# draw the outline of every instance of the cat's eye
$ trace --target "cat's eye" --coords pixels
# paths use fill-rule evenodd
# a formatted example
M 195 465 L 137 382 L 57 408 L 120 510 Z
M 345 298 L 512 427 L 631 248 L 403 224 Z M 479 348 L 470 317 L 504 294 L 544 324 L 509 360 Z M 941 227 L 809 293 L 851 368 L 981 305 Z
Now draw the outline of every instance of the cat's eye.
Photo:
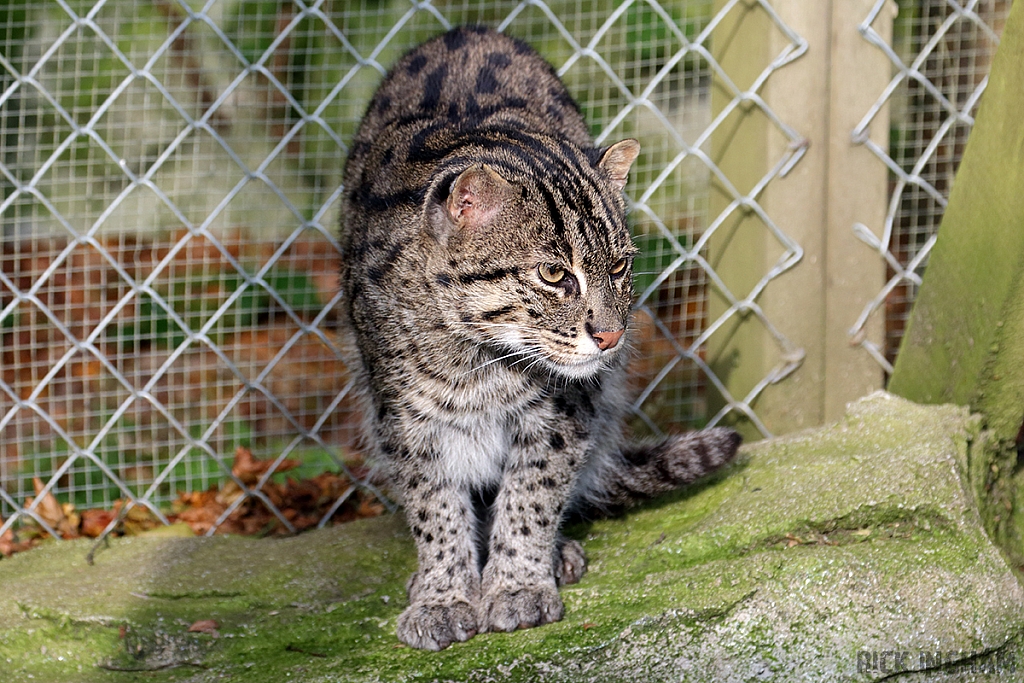
M 627 259 L 621 259 L 615 263 L 610 270 L 609 274 L 613 279 L 623 275 L 626 269 L 627 265 Z
M 538 272 L 543 281 L 549 284 L 556 285 L 562 282 L 566 276 L 566 271 L 557 265 L 543 264 L 538 265 Z

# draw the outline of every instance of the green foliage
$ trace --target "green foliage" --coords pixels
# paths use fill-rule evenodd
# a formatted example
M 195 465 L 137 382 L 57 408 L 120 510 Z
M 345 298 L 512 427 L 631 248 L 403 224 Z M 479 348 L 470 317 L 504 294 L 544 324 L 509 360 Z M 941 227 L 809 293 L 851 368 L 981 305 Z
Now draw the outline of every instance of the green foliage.
M 182 445 L 140 449 L 121 443 L 138 428 L 131 420 L 122 416 L 99 445 L 90 452 L 122 481 L 134 495 L 142 496 Z M 114 501 L 125 497 L 123 492 L 92 459 L 83 456 L 78 458 L 59 480 L 53 491 L 59 502 L 73 503 L 79 510 L 108 506 Z M 159 486 L 156 499 L 172 499 L 180 489 L 200 490 L 224 479 L 225 471 L 205 450 L 190 448 L 187 454 L 177 462 Z M 24 453 L 15 481 L 4 485 L 17 500 L 33 495 L 32 477 L 39 476 L 45 480 L 64 465 L 74 453 L 66 441 L 60 440 L 51 447 Z M 231 455 L 238 446 L 248 446 L 252 440 L 252 428 L 246 420 L 227 420 L 220 428 L 222 438 L 218 444 L 229 467 L 231 462 Z M 191 438 L 198 439 L 209 425 L 193 424 L 189 429 Z M 96 426 L 106 424 L 113 414 L 104 410 L 96 419 Z
M 157 452 L 136 450 L 119 445 L 117 433 L 129 433 L 136 428 L 132 421 L 121 418 L 115 428 L 92 453 L 126 484 L 133 494 L 140 496 L 146 492 L 154 479 L 177 453 L 179 446 L 161 449 Z M 52 491 L 60 502 L 73 504 L 79 510 L 107 506 L 124 497 L 123 491 L 90 459 L 82 457 L 73 463 Z M 190 448 L 163 479 L 157 491 L 156 500 L 171 500 L 181 490 L 202 490 L 225 481 L 226 471 L 204 449 Z M 44 481 L 63 466 L 73 453 L 67 442 L 61 441 L 53 447 L 36 453 L 26 453 L 16 476 L 16 482 L 9 482 L 4 486 L 17 500 L 34 495 L 32 478 L 39 475 Z M 295 469 L 274 474 L 272 480 L 282 484 L 289 478 L 308 479 L 325 472 L 337 472 L 340 468 L 331 453 L 318 446 L 300 446 L 289 453 L 288 457 L 302 463 Z M 216 447 L 226 466 L 230 468 L 235 450 L 241 446 L 249 448 L 253 441 L 252 427 L 247 420 L 229 419 L 220 426 Z M 273 442 L 260 449 L 267 453 L 280 454 L 287 445 L 283 442 Z M 204 424 L 192 424 L 189 429 L 191 438 L 198 439 L 209 427 Z M 103 415 L 101 421 L 105 422 L 111 415 Z
M 664 64 L 683 45 L 672 25 L 689 41 L 693 41 L 698 35 L 707 16 L 711 16 L 712 4 L 709 0 L 702 0 L 695 2 L 690 2 L 681 7 L 678 3 L 659 7 L 669 16 L 671 23 L 649 3 L 636 2 L 627 9 L 624 20 L 626 25 L 625 43 L 636 51 L 640 59 L 656 68 Z
M 5 0 L 0 6 L 0 52 L 8 61 L 16 63 L 21 54 L 27 30 L 28 11 L 30 4 L 27 0 Z M 3 70 L 1 78 L 5 80 L 10 76 Z
M 278 0 L 243 0 L 231 5 L 225 16 L 225 26 L 227 34 L 249 64 L 257 63 L 272 44 L 281 4 Z
M 921 35 L 922 0 L 897 0 L 898 12 L 893 22 L 893 44 L 897 46 L 907 45 L 910 38 Z
M 670 240 L 659 233 L 636 235 L 634 242 L 641 252 L 634 261 L 634 288 L 638 295 L 644 292 L 671 263 L 681 256 Z M 690 244 L 685 235 L 681 235 L 677 237 L 683 248 L 690 248 Z
M 266 278 L 267 283 L 270 290 L 276 292 L 281 299 L 300 316 L 318 313 L 322 306 L 319 294 L 314 283 L 306 273 L 297 271 L 284 271 L 272 269 Z M 276 300 L 273 304 L 267 304 L 271 308 L 276 304 Z
M 126 350 L 153 346 L 172 350 L 184 343 L 190 333 L 199 332 L 213 320 L 213 324 L 205 334 L 218 344 L 231 335 L 255 328 L 260 322 L 287 312 L 280 306 L 279 299 L 301 318 L 308 318 L 319 312 L 322 307 L 315 284 L 308 273 L 271 269 L 265 278 L 266 287 L 250 282 L 237 272 L 206 279 L 194 276 L 176 279 L 163 293 L 164 305 L 148 293 L 138 294 L 136 314 L 130 321 L 120 325 L 112 325 L 107 328 L 108 337 Z

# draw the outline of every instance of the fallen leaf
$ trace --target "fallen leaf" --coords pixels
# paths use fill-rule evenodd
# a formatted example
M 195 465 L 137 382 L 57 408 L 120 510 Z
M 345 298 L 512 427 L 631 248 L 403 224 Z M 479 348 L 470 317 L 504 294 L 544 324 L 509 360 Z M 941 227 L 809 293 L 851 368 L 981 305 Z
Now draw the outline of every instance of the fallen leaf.
M 72 503 L 63 503 L 61 507 L 71 529 L 78 530 L 80 526 L 81 518 L 75 507 Z
M 225 482 L 221 490 L 215 493 L 215 501 L 225 508 L 231 505 L 237 499 L 245 495 L 244 490 L 239 487 L 234 481 L 230 480 Z
M 68 520 L 61 505 L 53 494 L 52 490 L 48 491 L 43 495 L 45 486 L 39 477 L 33 477 L 33 483 L 37 498 L 42 495 L 36 508 L 36 512 L 42 520 L 64 538 L 68 539 L 78 537 L 77 533 Z M 26 501 L 25 508 L 30 508 L 35 499 L 30 497 Z
M 219 633 L 217 629 L 219 625 L 215 620 L 209 619 L 211 620 L 200 620 L 196 621 L 188 627 L 188 632 L 201 633 L 205 633 L 219 638 Z
M 286 472 L 300 466 L 301 462 L 294 459 L 283 459 L 274 467 L 275 459 L 270 458 L 261 460 L 254 458 L 250 450 L 243 446 L 239 446 L 236 450 L 234 462 L 232 466 L 232 473 L 247 485 L 251 486 L 257 483 L 261 477 L 273 468 L 274 473 Z
M 81 518 L 81 522 L 79 528 L 81 535 L 92 538 L 99 537 L 106 528 L 117 516 L 117 512 L 113 510 L 95 509 L 87 509 L 80 514 Z
M 0 553 L 6 557 L 10 557 L 14 551 L 13 549 L 15 542 L 13 530 L 9 528 L 0 535 Z M 3 518 L 0 516 L 0 526 L 3 526 Z
M 359 506 L 357 509 L 357 515 L 360 517 L 371 517 L 378 516 L 384 513 L 385 508 L 381 502 L 374 496 L 364 495 L 359 496 L 360 500 Z
M 36 546 L 42 541 L 41 537 L 20 538 L 11 527 L 0 535 L 0 556 L 9 557 L 15 553 L 24 551 Z M 4 520 L 0 517 L 0 526 Z
M 137 505 L 130 508 L 124 516 L 123 522 L 124 534 L 130 536 L 138 535 L 161 525 L 160 520 L 147 508 L 141 505 Z
M 178 524 L 197 535 L 210 533 L 258 536 L 283 535 L 314 528 L 323 523 L 335 524 L 382 514 L 386 507 L 371 493 L 362 489 L 349 493 L 354 484 L 344 473 L 327 471 L 308 479 L 289 478 L 283 483 L 269 479 L 258 489 L 260 496 L 230 480 L 204 491 L 180 492 L 166 518 L 173 524 Z M 99 537 L 116 519 L 119 523 L 110 530 L 113 536 L 159 533 L 166 529 L 157 515 L 144 505 L 133 505 L 124 512 L 125 501 L 116 499 L 110 509 L 89 509 L 78 511 L 71 503 L 59 504 L 51 491 L 42 496 L 45 486 L 38 477 L 35 481 L 38 505 L 35 513 L 64 538 Z M 36 546 L 50 536 L 39 523 L 24 521 L 16 530 L 12 529 L 0 535 L 0 555 L 7 556 Z M 275 459 L 257 460 L 247 448 L 239 448 L 236 454 L 233 470 L 238 477 L 253 485 L 271 469 Z M 358 478 L 365 478 L 369 473 L 360 463 L 350 463 L 350 471 Z M 284 459 L 274 471 L 295 469 L 301 463 L 296 460 Z M 346 501 L 335 509 L 336 500 L 347 495 Z

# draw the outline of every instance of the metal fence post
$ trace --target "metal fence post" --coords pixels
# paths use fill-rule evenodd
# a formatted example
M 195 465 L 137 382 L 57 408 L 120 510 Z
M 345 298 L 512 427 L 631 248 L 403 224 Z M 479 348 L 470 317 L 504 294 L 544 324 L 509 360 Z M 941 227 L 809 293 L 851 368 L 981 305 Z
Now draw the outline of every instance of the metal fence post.
M 734 210 L 709 241 L 709 256 L 726 287 L 739 299 L 752 290 L 766 271 L 781 267 L 788 269 L 749 303 L 760 308 L 767 319 L 780 322 L 774 331 L 749 312 L 734 314 L 718 337 L 709 341 L 709 361 L 732 396 L 746 396 L 775 365 L 775 380 L 786 374 L 786 381 L 766 384 L 757 400 L 757 414 L 772 433 L 782 433 L 822 423 L 841 415 L 844 404 L 881 386 L 882 374 L 852 350 L 846 337 L 849 316 L 860 296 L 873 290 L 885 277 L 875 255 L 864 256 L 850 234 L 852 222 L 885 216 L 886 172 L 873 167 L 870 155 L 858 155 L 849 136 L 859 104 L 884 87 L 890 75 L 887 63 L 861 47 L 855 27 L 872 3 L 868 0 L 808 3 L 797 0 L 778 0 L 770 5 L 784 23 L 808 41 L 808 55 L 777 71 L 760 92 L 769 108 L 804 138 L 796 143 L 752 105 L 735 109 L 712 138 L 712 155 L 727 180 L 741 193 L 749 193 L 800 144 L 806 153 L 799 163 L 786 168 L 755 198 L 762 209 L 803 250 L 799 263 L 788 263 L 776 235 L 766 228 L 762 215 L 745 207 Z M 726 16 L 713 48 L 729 79 L 741 90 L 750 87 L 770 62 L 786 57 L 784 37 L 772 29 L 765 3 L 743 0 Z M 712 217 L 727 209 L 735 198 L 722 179 L 712 176 Z M 718 76 L 713 87 L 712 116 L 718 116 L 733 98 L 730 84 Z M 713 289 L 708 307 L 711 321 L 729 309 L 730 302 L 720 289 Z M 871 134 L 883 137 L 888 134 L 880 125 Z M 775 331 L 793 343 L 779 345 Z M 733 4 L 722 0 L 716 6 L 723 9 Z M 881 327 L 868 333 L 881 336 Z

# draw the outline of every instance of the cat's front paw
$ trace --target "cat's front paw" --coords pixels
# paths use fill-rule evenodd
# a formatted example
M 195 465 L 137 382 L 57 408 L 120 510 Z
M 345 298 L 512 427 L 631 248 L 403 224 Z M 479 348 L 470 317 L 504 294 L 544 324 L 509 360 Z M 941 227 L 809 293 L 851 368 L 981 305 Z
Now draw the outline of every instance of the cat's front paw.
M 515 587 L 495 586 L 484 594 L 482 605 L 480 622 L 485 631 L 510 631 L 520 628 L 528 628 L 561 620 L 564 613 L 564 608 L 556 587 L 553 582 L 527 586 Z
M 399 617 L 396 630 L 397 637 L 403 642 L 415 648 L 436 651 L 446 648 L 453 642 L 462 642 L 470 639 L 479 631 L 476 610 L 470 603 L 460 600 L 442 604 L 413 602 Z

